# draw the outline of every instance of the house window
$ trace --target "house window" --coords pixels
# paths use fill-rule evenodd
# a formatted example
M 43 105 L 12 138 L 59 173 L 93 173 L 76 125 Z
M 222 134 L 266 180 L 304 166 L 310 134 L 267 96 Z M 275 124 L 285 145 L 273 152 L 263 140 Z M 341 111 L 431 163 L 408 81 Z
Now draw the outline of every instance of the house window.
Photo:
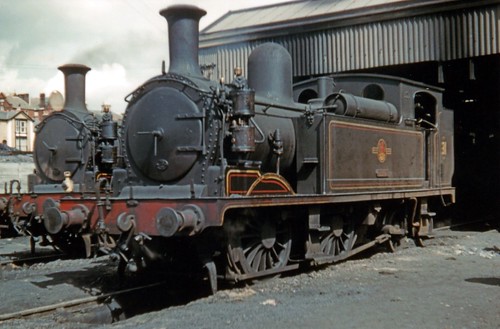
M 25 137 L 16 137 L 16 149 L 20 150 L 21 151 L 27 151 L 27 138 Z
M 16 119 L 15 123 L 16 127 L 16 135 L 26 135 L 27 131 L 27 120 L 24 120 Z

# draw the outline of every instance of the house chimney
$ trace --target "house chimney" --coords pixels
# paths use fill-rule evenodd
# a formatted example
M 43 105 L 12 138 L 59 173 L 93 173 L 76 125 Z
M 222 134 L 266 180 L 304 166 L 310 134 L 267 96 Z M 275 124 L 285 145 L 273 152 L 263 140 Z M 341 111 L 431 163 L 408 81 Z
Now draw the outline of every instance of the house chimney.
M 169 47 L 170 63 L 169 72 L 198 77 L 202 77 L 198 56 L 199 48 L 199 21 L 207 12 L 195 6 L 185 5 L 175 5 L 160 11 L 160 14 L 168 21 L 169 39 Z
M 39 99 L 39 103 L 38 107 L 42 109 L 45 109 L 46 107 L 46 98 L 45 93 L 40 93 Z
M 28 104 L 30 103 L 29 98 L 29 94 L 27 93 L 24 93 L 20 94 L 15 95 L 24 101 Z
M 89 114 L 85 104 L 85 77 L 86 73 L 91 69 L 85 65 L 75 64 L 66 64 L 57 68 L 62 71 L 65 77 L 65 103 L 63 109 L 70 112 L 79 113 L 85 112 L 83 113 Z

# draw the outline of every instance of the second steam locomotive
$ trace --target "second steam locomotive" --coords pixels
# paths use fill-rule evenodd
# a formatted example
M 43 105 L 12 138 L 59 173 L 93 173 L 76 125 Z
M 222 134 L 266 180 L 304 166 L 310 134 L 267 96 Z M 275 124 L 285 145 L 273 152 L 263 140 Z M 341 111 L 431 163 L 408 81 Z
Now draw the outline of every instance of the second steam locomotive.
M 117 145 L 118 122 L 114 121 L 108 107 L 104 106 L 104 113 L 97 115 L 87 109 L 85 102 L 85 76 L 91 68 L 78 64 L 66 64 L 58 68 L 64 74 L 65 86 L 65 103 L 62 111 L 56 111 L 41 121 L 35 128 L 34 160 L 35 172 L 29 175 L 27 193 L 21 193 L 21 184 L 16 179 L 10 182 L 9 188 L 5 187 L 5 193 L 0 195 L 0 228 L 4 228 L 4 232 L 0 231 L 0 236 L 6 235 L 25 234 L 31 237 L 32 253 L 35 249 L 35 242 L 38 241 L 43 245 L 49 244 L 68 253 L 91 256 L 97 248 L 107 241 L 109 236 L 99 234 L 95 227 L 87 227 L 86 216 L 93 211 L 95 198 L 109 189 L 109 182 L 113 168 L 117 165 L 119 153 Z M 43 213 L 43 209 L 55 205 L 63 198 L 87 200 L 84 205 L 80 204 L 76 212 L 80 213 L 78 226 L 65 225 L 63 221 L 55 222 L 44 219 L 51 216 Z

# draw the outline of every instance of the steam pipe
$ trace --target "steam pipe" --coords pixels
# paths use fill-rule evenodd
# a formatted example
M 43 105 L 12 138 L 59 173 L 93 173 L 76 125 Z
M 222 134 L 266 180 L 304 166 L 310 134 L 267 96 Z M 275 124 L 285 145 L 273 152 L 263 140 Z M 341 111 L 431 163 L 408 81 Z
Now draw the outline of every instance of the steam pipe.
M 199 50 L 199 21 L 207 12 L 195 6 L 185 5 L 175 5 L 160 11 L 160 14 L 167 20 L 169 35 L 169 49 L 170 61 L 169 72 L 197 77 L 202 77 L 198 56 Z

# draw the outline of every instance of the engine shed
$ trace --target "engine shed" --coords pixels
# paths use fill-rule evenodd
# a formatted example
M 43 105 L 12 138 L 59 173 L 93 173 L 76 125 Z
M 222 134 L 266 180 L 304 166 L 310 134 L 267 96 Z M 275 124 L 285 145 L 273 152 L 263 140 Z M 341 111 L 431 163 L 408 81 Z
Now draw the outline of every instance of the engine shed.
M 292 56 L 294 82 L 298 83 L 314 77 L 344 73 L 377 73 L 397 76 L 444 88 L 443 105 L 454 110 L 455 150 L 455 171 L 453 180 L 457 190 L 457 201 L 454 218 L 459 220 L 486 219 L 499 222 L 500 201 L 500 0 L 481 0 L 475 1 L 453 0 L 364 0 L 360 1 L 342 0 L 301 0 L 229 12 L 204 29 L 200 36 L 200 63 L 205 75 L 213 80 L 232 79 L 234 67 L 242 67 L 246 73 L 246 58 L 255 47 L 265 42 L 275 42 L 285 47 Z M 297 94 L 296 99 L 310 96 Z

